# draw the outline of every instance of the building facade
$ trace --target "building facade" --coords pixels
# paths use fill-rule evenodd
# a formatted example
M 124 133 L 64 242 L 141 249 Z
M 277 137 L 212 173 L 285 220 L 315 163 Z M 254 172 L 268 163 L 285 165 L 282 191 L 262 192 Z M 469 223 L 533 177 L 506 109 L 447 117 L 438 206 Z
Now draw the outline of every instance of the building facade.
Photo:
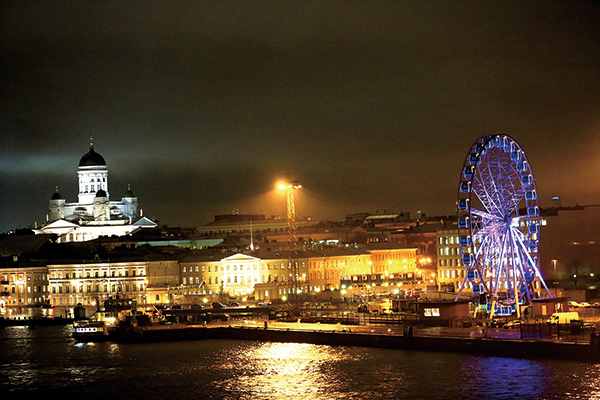
M 458 292 L 465 281 L 465 269 L 461 261 L 461 254 L 459 242 L 458 229 L 456 224 L 451 224 L 437 231 L 437 238 L 436 242 L 437 252 L 437 270 L 438 284 L 441 291 L 450 292 Z M 462 293 L 472 293 L 472 288 L 467 281 L 464 286 Z
M 9 267 L 0 269 L 0 307 L 9 306 L 38 306 L 47 304 L 49 299 L 48 296 L 49 288 L 48 269 L 44 266 L 38 266 L 34 267 Z
M 135 299 L 140 306 L 146 303 L 146 292 L 148 264 L 144 261 L 126 262 L 120 262 L 95 260 L 87 263 L 76 263 L 52 264 L 48 265 L 49 283 L 49 293 L 50 303 L 55 306 L 74 306 L 80 304 L 86 306 L 94 306 L 101 305 L 106 300 L 120 298 Z

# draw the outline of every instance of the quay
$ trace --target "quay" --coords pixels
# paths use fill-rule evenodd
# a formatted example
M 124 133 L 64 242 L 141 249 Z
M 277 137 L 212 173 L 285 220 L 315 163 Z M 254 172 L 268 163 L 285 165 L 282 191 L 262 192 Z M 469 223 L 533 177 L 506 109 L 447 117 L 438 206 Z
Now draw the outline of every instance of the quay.
M 158 325 L 111 332 L 107 340 L 124 343 L 149 343 L 153 342 L 219 339 L 307 343 L 322 345 L 369 347 L 418 351 L 451 352 L 464 353 L 488 356 L 534 359 L 547 359 L 574 360 L 588 362 L 600 362 L 600 351 L 596 340 L 584 341 L 531 340 L 521 339 L 516 335 L 486 334 L 471 330 L 446 328 L 424 329 L 401 328 L 397 327 L 345 326 L 337 324 L 285 323 L 269 321 L 262 325 L 256 322 L 232 324 L 222 323 L 212 323 L 205 325 Z
M 0 327 L 15 326 L 36 326 L 59 325 L 68 325 L 73 323 L 73 318 L 63 317 L 59 316 L 53 317 L 42 317 L 24 316 L 20 316 L 8 317 L 0 316 Z

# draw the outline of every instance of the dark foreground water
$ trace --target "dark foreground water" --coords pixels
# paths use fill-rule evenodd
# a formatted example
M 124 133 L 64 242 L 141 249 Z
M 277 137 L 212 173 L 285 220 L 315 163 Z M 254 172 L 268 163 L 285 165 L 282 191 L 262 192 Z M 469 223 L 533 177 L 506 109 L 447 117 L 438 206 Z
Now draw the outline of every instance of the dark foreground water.
M 538 361 L 439 353 L 297 344 L 216 340 L 150 344 L 116 344 L 112 343 L 78 344 L 70 337 L 71 326 L 39 327 L 38 328 L 16 327 L 0 328 L 0 393 L 16 395 L 25 393 L 49 395 L 57 394 L 83 400 L 98 399 L 404 399 L 600 399 L 600 364 L 552 361 Z

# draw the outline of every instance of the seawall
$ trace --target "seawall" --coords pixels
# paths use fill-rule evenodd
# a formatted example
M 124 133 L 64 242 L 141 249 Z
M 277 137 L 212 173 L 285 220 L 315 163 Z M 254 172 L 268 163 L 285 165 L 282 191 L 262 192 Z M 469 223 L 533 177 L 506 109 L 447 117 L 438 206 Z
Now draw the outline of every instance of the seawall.
M 135 331 L 115 332 L 111 334 L 110 340 L 121 342 L 147 343 L 151 342 L 214 339 L 224 339 L 306 343 L 339 346 L 353 346 L 424 351 L 465 353 L 492 356 L 537 359 L 541 358 L 593 362 L 600 362 L 600 354 L 597 345 L 536 340 L 510 340 L 486 338 L 457 338 L 436 336 L 436 337 L 384 334 L 346 332 L 323 329 L 319 331 L 228 327 L 182 326 L 184 327 L 170 327 L 163 329 L 139 329 Z

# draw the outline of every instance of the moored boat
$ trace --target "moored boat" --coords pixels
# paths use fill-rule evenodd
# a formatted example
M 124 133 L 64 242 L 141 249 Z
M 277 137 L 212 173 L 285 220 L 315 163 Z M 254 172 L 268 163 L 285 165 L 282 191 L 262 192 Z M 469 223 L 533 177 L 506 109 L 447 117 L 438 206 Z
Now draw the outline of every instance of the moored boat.
M 135 313 L 137 306 L 136 300 L 126 299 L 110 299 L 105 301 L 103 309 L 97 311 L 88 319 L 85 318 L 74 321 L 73 326 L 73 337 L 80 342 L 87 342 L 108 340 L 110 331 L 117 327 L 120 321 L 130 314 Z

